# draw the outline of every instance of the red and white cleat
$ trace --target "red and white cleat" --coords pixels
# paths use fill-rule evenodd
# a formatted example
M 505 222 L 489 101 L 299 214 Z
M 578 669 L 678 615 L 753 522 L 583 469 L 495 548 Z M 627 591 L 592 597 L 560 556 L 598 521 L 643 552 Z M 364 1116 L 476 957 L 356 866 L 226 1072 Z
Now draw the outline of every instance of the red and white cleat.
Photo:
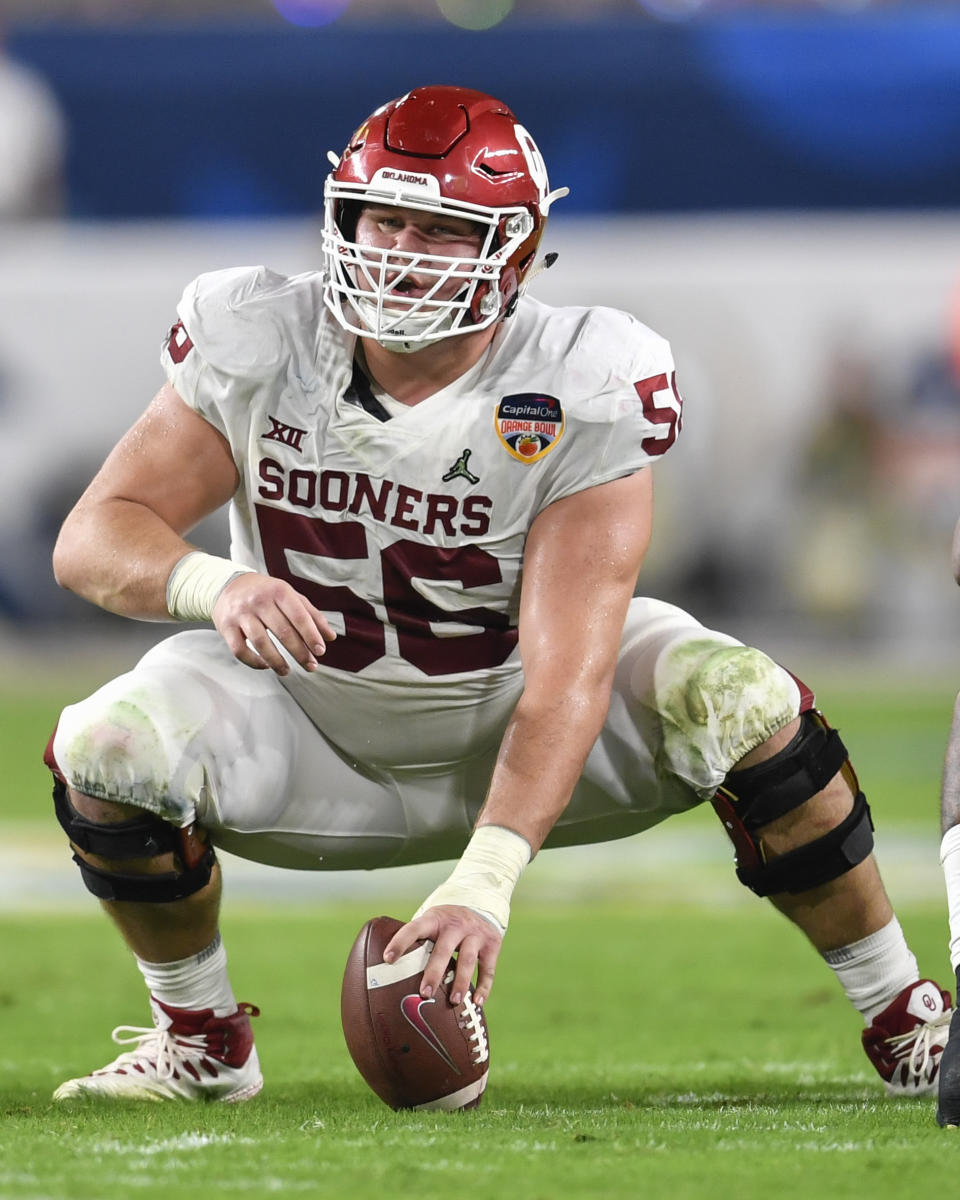
M 922 980 L 905 988 L 862 1034 L 863 1047 L 883 1080 L 887 1093 L 892 1096 L 932 1096 L 937 1094 L 939 1068 L 943 1049 L 947 1045 L 952 1012 L 950 993 L 942 990 L 934 981 Z
M 216 1018 L 212 1010 L 186 1010 L 169 1007 L 151 997 L 155 1028 L 119 1026 L 111 1034 L 117 1045 L 132 1044 L 135 1048 L 125 1052 L 102 1069 L 59 1085 L 52 1098 L 58 1101 L 90 1096 L 126 1100 L 151 1101 L 173 1100 L 239 1102 L 255 1096 L 264 1084 L 249 1019 L 260 1014 L 256 1007 L 242 1002 L 233 1014 Z

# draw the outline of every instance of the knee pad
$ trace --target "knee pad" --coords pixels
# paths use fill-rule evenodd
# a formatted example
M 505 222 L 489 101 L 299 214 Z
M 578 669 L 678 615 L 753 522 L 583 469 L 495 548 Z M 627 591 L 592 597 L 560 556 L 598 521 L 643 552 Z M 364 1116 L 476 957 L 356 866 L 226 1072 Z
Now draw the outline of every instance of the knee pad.
M 65 780 L 55 770 L 53 790 L 54 805 L 58 821 L 75 848 L 104 858 L 117 860 L 151 858 L 167 853 L 174 854 L 175 871 L 158 874 L 130 874 L 93 866 L 77 853 L 73 855 L 87 889 L 101 900 L 164 903 L 184 898 L 200 890 L 209 882 L 216 859 L 212 846 L 199 842 L 190 830 L 178 829 L 147 811 L 130 820 L 112 823 L 96 823 L 78 813 L 70 801 Z
M 811 708 L 801 714 L 801 727 L 790 743 L 770 758 L 757 766 L 729 773 L 712 802 L 735 847 L 738 879 L 758 895 L 765 896 L 782 892 L 796 893 L 806 891 L 838 878 L 865 859 L 873 849 L 873 826 L 868 805 L 849 762 L 847 751 L 837 731 L 829 727 L 821 715 Z M 842 771 L 855 796 L 852 811 L 837 827 L 811 842 L 767 862 L 756 830 L 797 808 L 821 791 L 837 773 Z
M 795 712 L 796 698 L 790 694 L 793 684 L 792 676 L 762 651 L 745 645 L 694 641 L 680 650 L 681 657 L 687 651 L 698 660 L 684 683 L 686 712 L 693 721 L 703 724 L 722 714 L 726 723 L 732 726 L 739 721 L 748 729 L 769 722 L 771 710 L 790 709 Z

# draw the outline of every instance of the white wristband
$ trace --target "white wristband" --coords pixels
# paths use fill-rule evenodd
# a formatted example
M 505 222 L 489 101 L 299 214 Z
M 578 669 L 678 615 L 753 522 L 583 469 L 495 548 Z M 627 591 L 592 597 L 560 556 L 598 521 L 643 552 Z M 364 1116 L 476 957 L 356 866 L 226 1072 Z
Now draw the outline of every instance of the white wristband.
M 177 562 L 169 575 L 166 587 L 166 604 L 170 616 L 177 620 L 188 621 L 211 621 L 214 606 L 224 587 L 239 574 L 251 572 L 252 568 L 200 551 L 191 551 Z
M 477 828 L 450 877 L 427 898 L 414 915 L 419 916 L 429 908 L 441 905 L 457 905 L 470 908 L 494 923 L 503 935 L 508 925 L 511 895 L 523 870 L 532 857 L 530 844 L 520 835 L 504 827 L 493 825 L 484 825 Z

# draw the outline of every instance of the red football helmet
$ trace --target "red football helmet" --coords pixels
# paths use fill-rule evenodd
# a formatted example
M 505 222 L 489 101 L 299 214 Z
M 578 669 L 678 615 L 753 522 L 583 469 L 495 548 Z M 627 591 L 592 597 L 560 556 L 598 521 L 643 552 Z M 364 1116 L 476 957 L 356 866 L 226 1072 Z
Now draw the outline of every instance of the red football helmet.
M 397 351 L 413 351 L 439 339 L 488 327 L 510 312 L 533 263 L 551 204 L 569 192 L 566 188 L 550 191 L 545 163 L 533 140 L 506 105 L 481 92 L 453 86 L 420 87 L 378 109 L 355 131 L 342 157 L 329 156 L 334 168 L 326 181 L 323 241 L 326 303 L 344 328 Z M 393 205 L 471 221 L 482 228 L 483 237 L 479 257 L 451 259 L 436 255 L 370 249 L 354 241 L 357 217 L 363 204 Z M 398 286 L 412 272 L 431 281 L 426 295 L 406 297 Z M 463 281 L 453 298 L 448 300 L 450 280 Z

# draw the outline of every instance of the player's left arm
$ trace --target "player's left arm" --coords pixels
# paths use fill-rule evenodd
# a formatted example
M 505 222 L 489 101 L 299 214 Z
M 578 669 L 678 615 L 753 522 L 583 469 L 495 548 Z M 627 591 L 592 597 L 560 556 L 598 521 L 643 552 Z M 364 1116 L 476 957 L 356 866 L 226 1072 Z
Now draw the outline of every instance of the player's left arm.
M 533 522 L 525 546 L 519 627 L 519 646 L 525 686 L 506 730 L 476 829 L 504 830 L 507 846 L 522 847 L 523 861 L 535 854 L 566 807 L 606 717 L 626 613 L 649 541 L 652 527 L 652 471 L 644 469 L 551 503 Z M 503 934 L 478 912 L 508 908 L 510 892 L 485 906 L 482 892 L 484 871 L 455 874 L 430 897 L 418 916 L 396 933 L 387 949 L 388 962 L 406 951 L 419 938 L 434 940 L 435 949 L 423 979 L 421 994 L 428 997 L 437 988 L 452 952 L 458 951 L 458 967 L 450 996 L 464 995 L 477 966 L 479 970 L 475 998 L 482 1002 L 489 994 Z

